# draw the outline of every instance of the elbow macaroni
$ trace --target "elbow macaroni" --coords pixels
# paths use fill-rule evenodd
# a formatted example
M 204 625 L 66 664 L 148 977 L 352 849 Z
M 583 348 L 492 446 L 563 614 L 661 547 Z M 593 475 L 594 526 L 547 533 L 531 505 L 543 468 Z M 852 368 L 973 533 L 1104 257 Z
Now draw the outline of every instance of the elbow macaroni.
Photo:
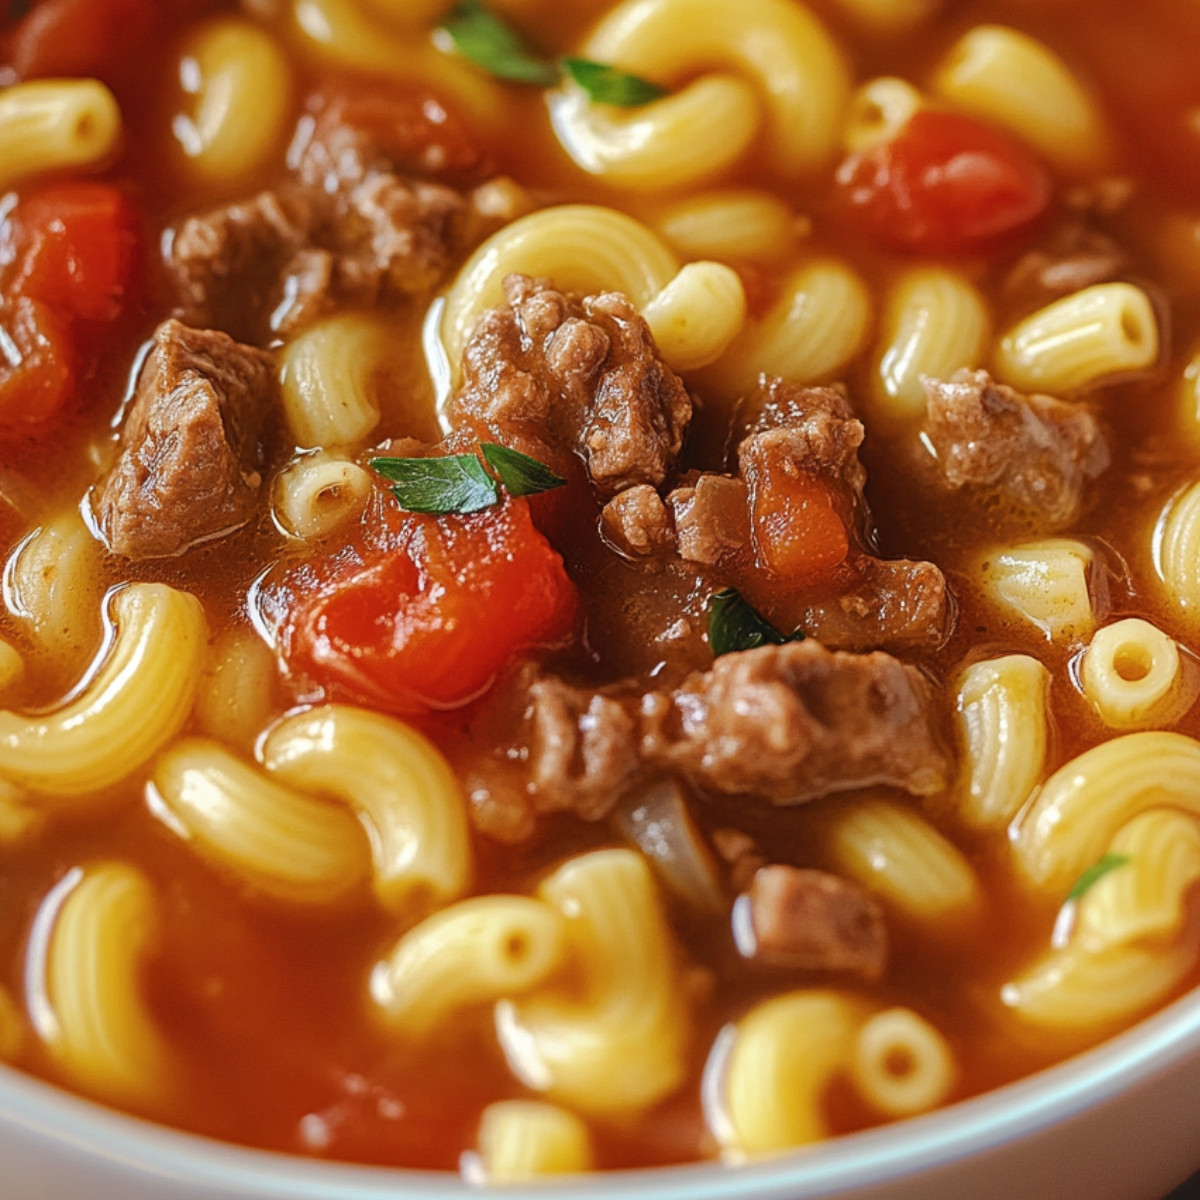
M 472 865 L 465 801 L 460 786 L 443 754 L 422 734 L 394 718 L 345 705 L 329 704 L 283 719 L 268 732 L 261 746 L 262 761 L 270 775 L 286 784 L 341 800 L 358 814 L 370 836 L 376 898 L 389 911 L 408 913 L 459 898 L 469 887 Z
M 1047 756 L 1048 738 L 1047 698 L 1051 680 L 1049 669 L 1028 655 L 1010 655 L 973 664 L 963 671 L 958 680 L 955 722 L 962 753 L 957 813 L 973 829 L 998 831 L 1008 825 L 1041 780 Z
M 762 129 L 771 161 L 788 177 L 798 176 L 824 163 L 833 151 L 838 125 L 849 94 L 849 71 L 839 47 L 804 4 L 782 0 L 745 0 L 734 9 L 722 0 L 627 0 L 602 19 L 579 50 L 582 56 L 664 82 L 688 81 L 676 92 L 627 114 L 590 103 L 581 89 L 569 84 L 551 102 L 551 118 L 562 145 L 579 166 L 613 184 L 655 190 L 711 180 L 743 156 Z
M 532 1182 L 550 1175 L 573 1174 L 592 1170 L 593 1162 L 590 1132 L 582 1119 L 566 1109 L 542 1102 L 525 1100 L 507 1100 L 488 1105 L 481 1118 L 478 1136 L 478 1160 L 482 1181 L 491 1184 L 510 1184 Z
M 458 1010 L 520 995 L 540 984 L 563 963 L 566 951 L 565 923 L 558 912 L 540 899 L 494 894 L 469 898 L 433 914 L 403 936 L 387 957 L 375 965 L 370 978 L 370 995 L 391 1028 L 404 1039 L 420 1040 L 442 1021 L 455 1015 Z
M 161 584 L 135 583 L 116 591 L 112 599 L 112 643 L 101 651 L 82 688 L 57 709 L 30 715 L 0 709 L 0 778 L 59 801 L 71 800 L 79 808 L 101 803 L 104 789 L 134 773 L 181 729 L 192 708 L 198 686 L 208 634 L 200 603 L 192 596 Z
M 646 861 L 634 850 L 612 849 L 585 853 L 564 863 L 539 885 L 538 896 L 562 914 L 576 986 L 559 991 L 549 988 L 536 990 L 524 998 L 499 1002 L 496 1011 L 497 1033 L 511 1069 L 527 1086 L 586 1115 L 632 1114 L 650 1107 L 674 1091 L 684 1079 L 691 1022 L 676 962 L 676 950 Z
M 1197 685 L 1194 671 L 1190 680 L 1177 645 L 1166 633 L 1141 618 L 1129 618 L 1097 630 L 1080 662 L 1080 680 L 1084 696 L 1108 726 L 1118 729 L 1161 728 L 1175 723 L 1196 699 Z
M 102 167 L 116 153 L 122 133 L 122 118 L 116 99 L 104 83 L 89 79 L 67 79 L 59 80 L 32 80 L 0 89 L 0 193 L 44 172 L 67 169 L 89 169 Z

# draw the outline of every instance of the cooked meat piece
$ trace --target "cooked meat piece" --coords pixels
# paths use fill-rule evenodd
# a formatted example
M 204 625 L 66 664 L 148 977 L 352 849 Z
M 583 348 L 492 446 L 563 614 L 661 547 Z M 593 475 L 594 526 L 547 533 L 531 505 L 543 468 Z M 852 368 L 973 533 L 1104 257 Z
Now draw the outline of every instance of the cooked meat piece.
M 654 488 L 647 484 L 639 484 L 618 493 L 604 507 L 601 514 L 601 530 L 608 542 L 622 553 L 630 557 L 647 556 L 665 551 L 674 544 L 670 518 L 664 503 Z
M 193 329 L 170 319 L 156 330 L 154 343 L 139 376 L 136 393 L 122 429 L 120 452 L 114 467 L 98 488 L 95 504 L 98 524 L 114 553 L 136 560 L 169 556 L 245 523 L 253 515 L 261 482 L 258 439 L 263 417 L 276 389 L 272 356 L 215 331 Z
M 283 266 L 279 273 L 279 294 L 269 321 L 270 327 L 279 337 L 290 339 L 331 309 L 337 295 L 335 272 L 337 264 L 334 254 L 330 251 L 306 246 L 297 251 Z
M 750 543 L 747 487 L 741 479 L 707 473 L 699 476 L 693 485 L 674 489 L 666 499 L 673 510 L 676 537 L 681 558 L 704 566 L 712 566 L 734 557 Z
M 1041 395 L 1026 396 L 996 382 L 984 371 L 960 370 L 947 381 L 925 379 L 927 409 L 924 430 L 944 482 L 954 490 L 968 485 L 990 488 L 1045 519 L 1050 526 L 1070 524 L 1080 510 L 1085 485 L 1104 471 L 1110 462 L 1108 446 L 1093 414 L 1086 408 Z
M 863 425 L 855 416 L 845 392 L 841 387 L 800 386 L 779 378 L 764 376 L 745 402 L 748 410 L 757 416 L 737 450 L 743 478 L 749 479 L 755 465 L 768 455 L 782 453 L 804 468 L 842 482 L 852 503 L 860 501 L 866 474 L 857 456 L 865 433 Z
M 952 610 L 945 577 L 936 564 L 918 560 L 883 560 L 864 555 L 854 562 L 855 579 L 830 597 L 808 605 L 800 627 L 828 647 L 837 649 L 898 648 L 939 645 L 948 633 Z
M 163 240 L 164 263 L 177 299 L 176 313 L 185 324 L 204 328 L 219 316 L 222 325 L 242 332 L 254 328 L 255 315 L 275 300 L 276 274 L 305 241 L 309 219 L 308 209 L 300 198 L 265 190 L 249 200 L 235 202 L 185 220 Z
M 421 292 L 434 286 L 447 268 L 452 251 L 458 246 L 466 204 L 459 193 L 439 184 L 405 180 L 390 172 L 372 173 L 348 194 L 346 207 L 326 228 L 322 240 L 336 254 L 333 278 L 338 300 L 367 303 Z
M 418 92 L 403 96 L 373 84 L 355 85 L 347 80 L 336 92 L 319 92 L 311 96 L 288 156 L 303 187 L 330 196 L 347 193 L 375 172 L 394 171 L 461 180 L 477 177 L 485 171 L 484 155 L 471 141 L 463 124 L 432 95 Z
M 533 735 L 529 762 L 535 808 L 541 811 L 569 810 L 590 821 L 607 815 L 640 769 L 636 719 L 619 700 L 592 690 L 577 688 L 549 675 L 532 684 L 529 695 Z
M 778 804 L 796 803 L 838 791 L 875 784 L 893 785 L 918 795 L 935 794 L 945 786 L 950 768 L 933 732 L 931 687 L 919 671 L 884 653 L 856 654 L 828 650 L 813 638 L 797 643 L 764 647 L 720 656 L 709 670 L 692 674 L 674 693 L 648 693 L 642 700 L 642 754 L 652 764 L 680 771 L 699 788 L 731 794 L 758 794 Z
M 1114 240 L 1076 221 L 1059 232 L 1048 245 L 1031 250 L 1022 256 L 1008 274 L 1003 285 L 1003 291 L 1010 300 L 1025 307 L 1038 307 L 1072 292 L 1119 277 L 1129 266 L 1129 254 Z
M 640 483 L 660 485 L 674 466 L 691 413 L 691 400 L 678 377 L 661 361 L 646 324 L 624 297 L 614 293 L 574 300 L 555 290 L 548 281 L 513 275 L 504 282 L 509 307 L 490 310 L 480 319 L 463 352 L 464 384 L 450 406 L 454 424 L 486 424 L 502 442 L 509 427 L 534 426 L 538 435 L 578 451 L 596 488 L 605 497 Z
M 734 909 L 748 908 L 747 944 L 738 943 L 743 954 L 769 966 L 856 974 L 873 983 L 884 974 L 888 952 L 887 932 L 881 907 L 857 884 L 825 871 L 775 864 L 760 868 Z

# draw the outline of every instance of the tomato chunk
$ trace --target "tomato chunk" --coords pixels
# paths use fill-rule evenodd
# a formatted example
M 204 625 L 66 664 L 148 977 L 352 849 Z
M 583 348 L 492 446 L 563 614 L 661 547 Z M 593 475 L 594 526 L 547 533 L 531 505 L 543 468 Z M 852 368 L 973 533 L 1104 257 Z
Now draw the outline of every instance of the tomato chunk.
M 287 668 L 312 680 L 332 696 L 410 716 L 461 707 L 484 693 L 504 667 L 525 651 L 562 641 L 572 631 L 578 599 L 559 555 L 533 525 L 525 500 L 513 500 L 473 514 L 432 517 L 404 513 L 399 542 L 393 549 L 368 548 L 350 558 L 331 558 L 327 579 L 318 565 L 316 588 L 300 585 L 278 641 Z
M 919 110 L 896 136 L 846 158 L 837 171 L 837 183 L 845 202 L 874 239 L 888 248 L 921 253 L 963 253 L 983 250 L 1030 226 L 1047 210 L 1053 195 L 1053 181 L 1044 166 L 1023 146 L 999 130 L 965 115 L 934 110 Z
M 74 351 L 69 329 L 46 305 L 27 297 L 18 297 L 11 303 L 0 307 L 0 424 L 15 429 L 33 429 L 57 413 L 72 395 L 74 387 Z
M 755 552 L 759 565 L 790 585 L 797 586 L 818 582 L 845 561 L 850 549 L 849 537 L 830 485 L 818 476 L 798 469 L 790 462 L 775 459 L 755 475 L 751 490 L 751 521 Z
M 104 183 L 86 181 L 49 185 L 21 199 L 13 215 L 17 261 L 6 290 L 11 294 L 25 295 L 54 308 L 62 317 L 111 322 L 123 312 L 134 286 L 138 240 L 135 215 L 131 203 L 120 191 Z

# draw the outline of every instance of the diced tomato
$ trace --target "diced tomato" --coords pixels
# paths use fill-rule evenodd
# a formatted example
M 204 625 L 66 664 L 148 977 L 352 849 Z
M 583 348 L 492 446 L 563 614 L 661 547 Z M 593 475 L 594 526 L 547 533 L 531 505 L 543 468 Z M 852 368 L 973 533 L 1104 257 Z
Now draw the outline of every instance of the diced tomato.
M 71 396 L 74 385 L 74 353 L 71 335 L 66 325 L 46 305 L 27 297 L 19 297 L 0 308 L 0 425 L 15 429 L 32 429 L 57 413 Z
M 1053 196 L 1053 181 L 1045 168 L 1034 155 L 1002 131 L 962 114 L 927 109 L 918 111 L 896 136 L 846 158 L 836 174 L 842 197 L 872 238 L 888 248 L 921 253 L 965 253 L 984 250 L 1033 224 L 1048 208 Z
M 164 17 L 165 0 L 23 0 L 17 5 L 10 4 L 10 14 L 22 17 L 13 30 L 4 37 L 4 58 L 19 78 L 58 76 L 92 76 L 113 83 L 113 72 L 136 65 L 137 57 Z
M 751 517 L 754 548 L 759 565 L 790 585 L 797 586 L 818 582 L 845 561 L 850 549 L 849 537 L 830 485 L 818 476 L 798 469 L 790 461 L 778 460 L 769 463 L 755 475 L 751 490 Z
M 122 314 L 134 286 L 138 240 L 135 214 L 129 200 L 117 189 L 104 183 L 85 181 L 49 185 L 20 199 L 14 213 L 16 265 L 5 289 L 8 293 L 28 296 L 54 308 L 62 317 L 110 321 Z
M 353 560 L 329 558 L 331 576 L 325 580 L 318 565 L 316 588 L 300 588 L 280 635 L 280 651 L 290 670 L 310 678 L 332 696 L 410 716 L 459 707 L 482 695 L 505 666 L 524 651 L 563 641 L 574 625 L 578 598 L 559 555 L 533 525 L 525 500 L 510 500 L 477 513 L 434 517 L 404 513 L 404 535 L 390 550 L 366 549 Z

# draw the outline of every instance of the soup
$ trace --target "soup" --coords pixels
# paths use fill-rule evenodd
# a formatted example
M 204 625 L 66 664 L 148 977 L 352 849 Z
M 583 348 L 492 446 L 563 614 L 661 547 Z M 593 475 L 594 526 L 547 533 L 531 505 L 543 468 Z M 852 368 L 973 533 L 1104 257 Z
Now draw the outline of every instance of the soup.
M 734 1163 L 930 1110 L 1027 1074 L 1103 1039 L 1195 985 L 1200 944 L 1200 662 L 1200 178 L 1195 175 L 1200 11 L 1177 0 L 1146 0 L 1133 19 L 1117 0 L 819 0 L 399 3 L 395 0 L 32 0 L 3 17 L 1 66 L 0 485 L 6 565 L 0 648 L 0 1056 L 17 1067 L 131 1112 L 219 1138 L 312 1156 L 457 1171 L 484 1181 L 719 1158 Z

